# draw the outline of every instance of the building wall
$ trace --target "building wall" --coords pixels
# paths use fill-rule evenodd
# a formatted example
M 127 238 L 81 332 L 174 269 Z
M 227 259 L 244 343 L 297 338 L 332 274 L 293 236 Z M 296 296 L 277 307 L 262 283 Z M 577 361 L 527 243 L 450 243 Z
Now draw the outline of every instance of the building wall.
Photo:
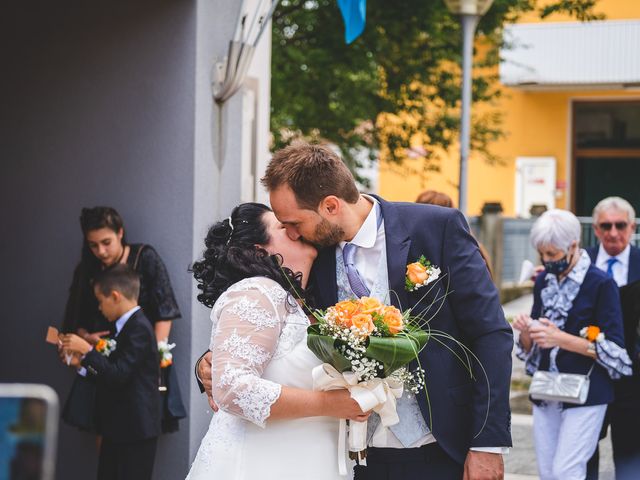
M 270 67 L 271 37 L 270 28 L 267 28 L 257 48 L 247 75 L 247 85 L 220 107 L 213 101 L 212 92 L 213 66 L 227 55 L 229 41 L 233 36 L 241 3 L 245 5 L 245 11 L 254 12 L 260 1 L 237 2 L 202 0 L 197 4 L 197 40 L 195 74 L 195 127 L 193 133 L 195 141 L 195 156 L 192 235 L 190 247 L 193 253 L 193 259 L 199 258 L 204 250 L 204 240 L 209 227 L 215 222 L 227 217 L 234 206 L 245 201 L 265 201 L 265 195 L 258 183 L 270 156 L 269 149 Z M 210 310 L 198 302 L 196 296 L 200 292 L 193 281 L 188 300 L 192 313 L 190 366 L 196 361 L 209 346 L 211 329 Z M 189 372 L 191 427 L 189 442 L 189 465 L 193 460 L 201 440 L 208 428 L 212 412 L 205 397 L 201 394 Z M 255 169 L 253 177 L 248 183 L 246 175 Z
M 484 202 L 501 202 L 505 215 L 515 215 L 515 159 L 519 156 L 555 156 L 557 168 L 556 176 L 560 186 L 568 186 L 557 191 L 556 207 L 568 208 L 570 197 L 570 131 L 571 101 L 581 99 L 601 99 L 640 98 L 640 90 L 614 90 L 600 89 L 552 91 L 529 91 L 521 89 L 502 87 L 503 96 L 494 108 L 502 112 L 505 137 L 492 145 L 491 152 L 499 158 L 499 163 L 490 163 L 472 152 L 469 162 L 469 193 L 468 214 L 478 215 Z M 458 203 L 459 154 L 455 148 L 449 152 L 448 158 L 440 163 L 440 171 L 421 174 L 407 174 L 407 168 L 381 163 L 380 168 L 380 194 L 389 200 L 404 201 L 413 201 L 422 190 L 431 189 L 442 191 L 450 195 Z M 608 19 L 640 19 L 640 3 L 623 0 L 602 0 L 597 3 L 595 11 L 605 13 Z M 535 14 L 528 14 L 522 18 L 521 22 L 541 22 Z M 567 16 L 554 15 L 547 21 L 569 21 Z M 415 162 L 407 164 L 415 171 L 421 171 L 420 163 Z M 482 108 L 474 107 L 478 113 L 482 113 Z
M 178 432 L 160 437 L 154 479 L 184 479 L 211 416 L 207 403 L 193 381 L 193 363 L 207 347 L 210 336 L 209 310 L 196 302 L 197 289 L 187 268 L 202 252 L 207 228 L 240 201 L 241 180 L 235 173 L 241 160 L 236 154 L 248 115 L 255 119 L 252 154 L 242 160 L 266 163 L 269 107 L 269 34 L 264 37 L 250 73 L 256 94 L 233 97 L 229 116 L 223 116 L 212 102 L 211 81 L 214 60 L 224 58 L 241 3 L 218 0 L 181 1 L 167 0 L 138 0 L 130 2 L 64 0 L 59 2 L 14 2 L 4 8 L 0 20 L 3 72 L 0 76 L 0 152 L 3 168 L 0 178 L 0 219 L 4 228 L 0 250 L 0 296 L 4 309 L 0 326 L 0 382 L 43 383 L 53 387 L 63 403 L 75 374 L 58 362 L 55 348 L 44 343 L 47 325 L 60 325 L 74 266 L 79 259 L 82 240 L 77 218 L 83 206 L 112 205 L 123 215 L 129 241 L 152 244 L 165 261 L 183 318 L 175 321 L 170 338 L 177 343 L 175 355 L 180 386 L 189 414 Z M 96 467 L 95 436 L 77 431 L 60 422 L 56 478 L 69 480 L 93 478 Z M 222 131 L 229 154 L 222 162 L 218 145 Z M 234 110 L 233 102 L 251 106 L 248 110 Z

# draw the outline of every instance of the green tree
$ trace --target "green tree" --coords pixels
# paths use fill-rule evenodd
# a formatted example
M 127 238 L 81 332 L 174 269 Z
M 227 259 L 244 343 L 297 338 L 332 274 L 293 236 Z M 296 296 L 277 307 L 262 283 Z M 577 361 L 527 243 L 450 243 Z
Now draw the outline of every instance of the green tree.
M 428 150 L 419 152 L 427 169 L 437 168 L 435 150 L 446 151 L 457 138 L 459 118 L 461 33 L 458 20 L 448 12 L 442 0 L 368 0 L 365 32 L 350 45 L 345 45 L 343 24 L 336 0 L 282 0 L 273 18 L 271 129 L 276 150 L 298 137 L 328 141 L 337 145 L 353 170 L 358 170 L 354 154 L 360 147 L 389 161 L 402 163 L 415 141 L 430 145 Z M 567 13 L 582 21 L 601 18 L 592 11 L 597 0 L 549 0 L 541 7 L 536 0 L 496 0 L 479 24 L 478 31 L 487 47 L 481 59 L 476 58 L 476 67 L 485 72 L 499 63 L 498 52 L 503 40 L 502 30 L 505 23 L 514 22 L 522 13 L 537 10 L 542 17 L 558 13 Z M 490 160 L 487 144 L 501 136 L 499 112 L 473 119 L 472 149 L 486 154 Z M 500 95 L 495 73 L 474 76 L 473 97 L 475 103 L 490 103 Z

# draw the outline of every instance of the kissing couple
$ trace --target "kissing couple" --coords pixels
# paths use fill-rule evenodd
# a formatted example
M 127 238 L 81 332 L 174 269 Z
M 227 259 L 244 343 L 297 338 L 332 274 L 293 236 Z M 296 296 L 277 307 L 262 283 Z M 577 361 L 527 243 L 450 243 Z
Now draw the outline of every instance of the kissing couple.
M 261 181 L 269 192 L 271 207 L 255 203 L 241 204 L 208 231 L 204 256 L 192 266 L 200 291 L 198 301 L 211 308 L 212 331 L 209 350 L 196 363 L 196 378 L 216 411 L 186 479 L 191 480 L 345 479 L 338 472 L 338 420 L 368 421 L 366 465 L 355 465 L 346 477 L 358 480 L 425 479 L 503 479 L 503 455 L 511 445 L 509 395 L 513 341 L 511 328 L 505 320 L 497 292 L 464 217 L 458 210 L 430 205 L 391 202 L 358 192 L 353 176 L 337 154 L 326 146 L 298 143 L 275 152 Z M 313 391 L 312 369 L 322 363 L 307 346 L 308 317 L 300 302 L 325 310 L 340 301 L 364 296 L 388 300 L 398 308 L 428 309 L 430 300 L 420 292 L 405 290 L 407 266 L 423 256 L 447 273 L 448 288 L 428 326 L 463 342 L 476 359 L 470 372 L 443 343 L 433 341 L 419 353 L 420 366 L 425 370 L 426 389 L 415 395 L 405 392 L 396 404 L 400 423 L 384 427 L 375 413 L 363 411 L 347 390 Z

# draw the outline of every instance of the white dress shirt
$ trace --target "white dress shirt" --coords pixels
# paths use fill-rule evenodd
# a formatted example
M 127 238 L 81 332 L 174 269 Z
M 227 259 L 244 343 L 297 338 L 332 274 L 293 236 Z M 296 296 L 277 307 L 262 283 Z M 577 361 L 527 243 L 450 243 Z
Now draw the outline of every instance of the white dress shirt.
M 618 255 L 614 257 L 610 256 L 605 250 L 601 244 L 600 244 L 595 264 L 597 268 L 601 269 L 602 271 L 606 272 L 608 268 L 607 260 L 611 258 L 616 258 L 618 261 L 613 264 L 612 267 L 613 278 L 619 287 L 625 286 L 628 282 L 628 275 L 630 255 L 630 244 Z
M 359 230 L 350 242 L 358 246 L 354 258 L 354 264 L 364 282 L 371 289 L 376 279 L 377 269 L 382 255 L 386 258 L 386 243 L 384 218 L 378 229 L 377 224 L 378 211 L 381 207 L 376 199 L 367 195 L 362 195 L 368 200 L 373 203 L 373 207 Z M 371 447 L 388 448 L 405 448 L 389 428 L 383 427 L 381 423 L 374 433 L 370 443 Z M 470 450 L 492 453 L 505 454 L 509 452 L 509 447 L 478 447 Z M 437 441 L 431 432 L 414 443 L 408 448 L 415 448 Z M 342 250 L 347 242 L 343 241 L 337 246 L 338 254 L 342 255 Z
M 134 313 L 135 313 L 142 308 L 139 306 L 135 306 L 135 307 L 131 309 L 125 313 L 117 320 L 116 319 L 115 325 L 116 331 L 114 337 L 117 337 L 122 329 L 126 323 Z

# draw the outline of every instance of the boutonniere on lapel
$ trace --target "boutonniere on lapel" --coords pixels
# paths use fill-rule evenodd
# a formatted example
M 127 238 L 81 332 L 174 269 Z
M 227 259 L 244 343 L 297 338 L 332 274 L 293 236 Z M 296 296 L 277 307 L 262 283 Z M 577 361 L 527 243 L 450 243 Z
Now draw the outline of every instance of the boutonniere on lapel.
M 407 266 L 405 281 L 405 289 L 410 292 L 412 292 L 438 279 L 441 273 L 440 268 L 433 264 L 422 255 L 417 261 L 409 264 Z
M 115 339 L 105 338 L 101 338 L 95 346 L 95 350 L 103 356 L 108 357 L 116 349 L 117 343 Z

